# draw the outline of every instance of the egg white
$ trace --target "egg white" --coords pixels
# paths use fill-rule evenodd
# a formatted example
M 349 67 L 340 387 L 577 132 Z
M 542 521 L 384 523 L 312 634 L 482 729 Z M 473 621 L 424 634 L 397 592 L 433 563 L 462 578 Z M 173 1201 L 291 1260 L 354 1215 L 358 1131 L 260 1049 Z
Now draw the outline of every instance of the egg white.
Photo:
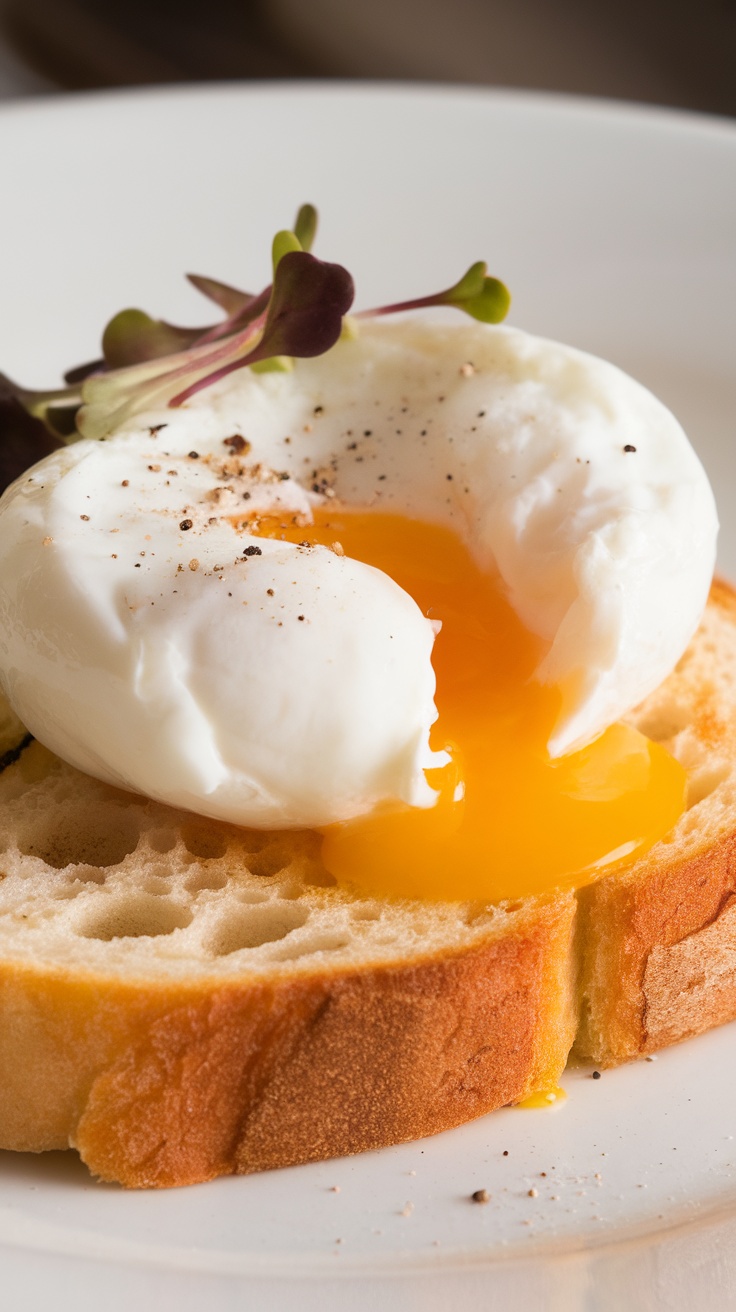
M 390 798 L 428 805 L 429 728 L 434 719 L 433 628 L 410 597 L 382 572 L 321 547 L 309 549 L 253 536 L 241 526 L 254 510 L 309 514 L 311 505 L 332 501 L 396 512 L 454 527 L 484 567 L 497 572 L 518 615 L 550 647 L 537 677 L 561 686 L 564 704 L 549 749 L 559 755 L 593 738 L 655 688 L 680 657 L 702 614 L 713 569 L 717 520 L 708 480 L 676 420 L 649 392 L 608 363 L 513 329 L 401 321 L 371 324 L 318 359 L 297 362 L 291 374 L 239 372 L 178 410 L 153 411 L 104 442 L 84 441 L 56 453 L 19 480 L 0 503 L 0 685 L 29 729 L 57 753 L 88 773 L 190 810 L 256 826 L 320 825 L 359 814 Z

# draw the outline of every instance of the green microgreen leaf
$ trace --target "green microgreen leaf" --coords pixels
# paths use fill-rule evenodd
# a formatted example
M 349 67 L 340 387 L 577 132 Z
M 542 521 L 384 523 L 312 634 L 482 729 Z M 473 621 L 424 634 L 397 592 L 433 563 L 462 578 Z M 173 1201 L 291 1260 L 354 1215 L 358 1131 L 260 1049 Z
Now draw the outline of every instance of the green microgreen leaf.
M 452 305 L 466 312 L 479 321 L 491 324 L 501 322 L 506 316 L 510 307 L 510 292 L 500 280 L 487 275 L 487 265 L 483 262 L 478 262 L 472 266 L 458 283 L 444 294 L 438 304 Z
M 295 233 L 289 230 L 282 230 L 277 232 L 273 240 L 272 247 L 272 263 L 274 275 L 283 256 L 292 251 L 298 251 L 302 250 L 301 244 Z
M 120 312 L 109 321 L 103 332 L 102 347 L 105 365 L 112 370 L 162 358 L 185 350 L 196 343 L 206 330 L 201 328 L 181 328 L 153 318 L 140 309 L 127 309 Z
M 284 355 L 278 355 L 258 361 L 251 362 L 250 367 L 254 373 L 258 373 L 279 372 L 284 373 L 293 371 L 294 365 L 294 361 L 293 357 Z
M 316 235 L 318 220 L 317 210 L 312 204 L 303 204 L 298 211 L 294 227 L 294 232 L 303 250 L 310 252 Z

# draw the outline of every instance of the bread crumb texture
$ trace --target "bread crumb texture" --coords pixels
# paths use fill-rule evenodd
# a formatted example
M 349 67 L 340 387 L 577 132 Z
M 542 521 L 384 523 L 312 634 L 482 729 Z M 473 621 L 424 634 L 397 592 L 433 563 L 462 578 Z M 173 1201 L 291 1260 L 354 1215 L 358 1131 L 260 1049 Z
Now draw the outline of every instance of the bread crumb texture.
M 315 834 L 249 832 L 172 810 L 86 778 L 33 742 L 0 778 L 0 1146 L 32 1150 L 76 1146 L 94 1174 L 133 1186 L 174 1185 L 368 1149 L 437 1132 L 519 1099 L 560 1075 L 573 1037 L 574 1010 L 571 951 L 574 901 L 569 895 L 499 906 L 375 901 L 339 889 L 319 861 L 319 839 Z
M 319 860 L 319 838 L 310 832 L 253 832 L 179 812 L 84 777 L 34 742 L 8 713 L 0 787 L 0 1147 L 34 1151 L 75 1146 L 95 1175 L 131 1186 L 170 1186 L 350 1153 L 433 1134 L 557 1084 L 576 1034 L 578 1054 L 604 1067 L 671 1043 L 736 1015 L 736 599 L 730 589 L 716 584 L 701 630 L 671 677 L 631 718 L 674 753 L 688 769 L 688 808 L 675 830 L 636 865 L 583 891 L 496 905 L 368 899 L 336 885 Z

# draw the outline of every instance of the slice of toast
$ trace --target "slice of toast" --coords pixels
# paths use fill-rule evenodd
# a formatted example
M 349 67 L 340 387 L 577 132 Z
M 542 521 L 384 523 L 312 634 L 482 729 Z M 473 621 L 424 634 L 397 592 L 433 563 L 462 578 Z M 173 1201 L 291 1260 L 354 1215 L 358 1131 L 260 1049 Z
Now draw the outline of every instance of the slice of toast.
M 697 636 L 673 674 L 631 719 L 673 750 L 689 771 L 689 808 L 674 831 L 640 862 L 586 890 L 498 905 L 368 900 L 338 887 L 319 862 L 319 840 L 311 833 L 257 833 L 205 820 L 117 791 L 77 773 L 34 742 L 0 776 L 0 1147 L 31 1150 L 76 1146 L 94 1174 L 132 1186 L 166 1186 L 350 1153 L 435 1133 L 556 1084 L 576 1033 L 579 1054 L 607 1066 L 736 1016 L 736 836 L 736 594 L 719 583 Z
M 568 894 L 495 907 L 473 904 L 381 903 L 341 891 L 318 861 L 319 839 L 312 833 L 257 833 L 199 819 L 111 788 L 80 774 L 34 743 L 0 779 L 0 1147 L 35 1150 L 76 1146 L 94 1174 L 132 1186 L 175 1185 L 379 1147 L 449 1128 L 556 1082 L 576 1029 L 572 940 L 576 901 Z

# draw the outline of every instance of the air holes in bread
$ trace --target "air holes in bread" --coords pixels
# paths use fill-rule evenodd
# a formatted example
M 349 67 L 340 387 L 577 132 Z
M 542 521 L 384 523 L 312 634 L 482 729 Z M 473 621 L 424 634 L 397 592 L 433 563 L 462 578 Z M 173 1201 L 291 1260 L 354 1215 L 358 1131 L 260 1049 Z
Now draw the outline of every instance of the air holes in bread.
M 489 904 L 476 902 L 469 905 L 461 917 L 463 923 L 470 927 L 476 927 L 491 922 L 498 913 L 498 908 Z M 507 912 L 513 912 L 519 910 L 523 904 L 517 901 L 504 904 L 503 909 Z
M 74 882 L 78 884 L 96 884 L 101 885 L 105 883 L 106 879 L 106 870 L 97 866 L 82 865 L 74 868 L 73 874 Z
M 198 825 L 191 824 L 183 827 L 181 836 L 187 851 L 195 857 L 206 860 L 222 858 L 226 853 L 228 844 L 225 835 L 216 829 Z
M 278 886 L 278 896 L 284 900 L 296 900 L 300 898 L 304 895 L 305 889 L 303 884 L 297 881 L 290 881 Z
M 153 851 L 161 854 L 165 854 L 173 850 L 176 845 L 179 837 L 173 829 L 160 829 L 151 831 L 147 835 L 149 845 Z
M 296 960 L 307 955 L 311 956 L 320 952 L 336 952 L 348 946 L 349 940 L 345 934 L 337 932 L 333 933 L 322 932 L 297 940 L 293 944 L 285 945 L 274 954 L 274 958 L 279 961 Z
M 118 938 L 156 937 L 169 934 L 180 928 L 185 928 L 192 922 L 192 915 L 189 910 L 172 901 L 151 895 L 139 894 L 106 898 L 104 906 L 96 906 L 94 912 L 88 912 L 76 927 L 79 936 L 107 941 Z
M 264 848 L 262 851 L 248 856 L 247 861 L 248 867 L 251 873 L 259 877 L 271 877 L 276 874 L 282 872 L 289 863 L 289 859 L 278 845 L 274 844 Z
M 218 890 L 224 888 L 228 882 L 228 878 L 225 872 L 217 870 L 211 870 L 198 868 L 185 880 L 185 889 L 192 894 L 207 890 Z
M 724 763 L 717 763 L 695 771 L 688 780 L 686 800 L 686 806 L 688 810 L 711 795 L 716 789 L 728 776 L 730 772 L 730 766 Z
M 693 720 L 693 707 L 689 706 L 678 705 L 671 700 L 666 705 L 640 718 L 636 717 L 636 727 L 647 737 L 654 742 L 661 743 L 667 742 L 683 731 Z
M 214 955 L 223 956 L 244 949 L 255 948 L 267 943 L 281 940 L 294 930 L 304 925 L 309 916 L 308 910 L 292 902 L 273 901 L 231 912 L 220 924 L 210 936 L 206 946 Z
M 143 881 L 143 887 L 146 892 L 159 895 L 171 892 L 171 883 L 170 879 L 154 873 L 150 873 Z
M 63 869 L 70 865 L 83 865 L 106 868 L 120 863 L 135 850 L 139 842 L 140 832 L 135 816 L 128 810 L 97 802 L 88 806 L 77 806 L 67 803 L 63 808 L 53 809 L 44 817 L 33 817 L 33 824 L 18 834 L 18 848 L 23 855 L 39 857 L 48 865 L 56 869 Z

